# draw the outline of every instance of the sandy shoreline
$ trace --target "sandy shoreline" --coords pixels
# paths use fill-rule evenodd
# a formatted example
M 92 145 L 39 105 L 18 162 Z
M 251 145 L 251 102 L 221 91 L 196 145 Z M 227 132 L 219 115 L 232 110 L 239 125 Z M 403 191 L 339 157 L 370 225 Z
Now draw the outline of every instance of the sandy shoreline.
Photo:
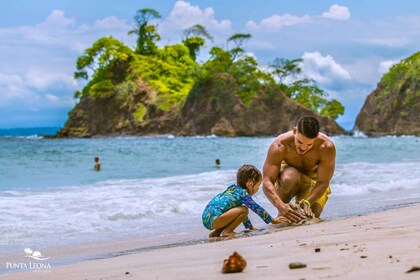
M 2 279 L 202 279 L 262 279 L 330 279 L 419 279 L 420 272 L 405 273 L 414 266 L 420 266 L 420 204 L 409 207 L 371 214 L 324 222 L 317 224 L 297 227 L 269 234 L 210 243 L 142 251 L 137 253 L 61 266 L 53 266 L 47 271 L 29 271 L 14 273 L 0 277 Z M 235 251 L 239 253 L 247 260 L 247 266 L 242 273 L 232 274 L 221 274 L 222 262 Z M 307 264 L 306 268 L 292 270 L 288 268 L 289 262 L 299 262 Z M 320 252 L 315 252 L 315 248 L 320 248 Z

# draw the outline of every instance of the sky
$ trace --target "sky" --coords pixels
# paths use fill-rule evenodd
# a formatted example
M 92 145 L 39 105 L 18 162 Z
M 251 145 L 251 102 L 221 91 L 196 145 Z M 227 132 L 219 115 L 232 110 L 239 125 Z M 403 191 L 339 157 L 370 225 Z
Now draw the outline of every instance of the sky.
M 136 37 L 126 34 L 133 27 L 136 10 L 147 8 L 158 10 L 162 17 L 156 22 L 161 39 L 159 45 L 180 43 L 183 31 L 195 24 L 203 24 L 215 40 L 200 51 L 198 61 L 209 59 L 208 52 L 212 46 L 226 47 L 226 39 L 237 33 L 249 33 L 253 37 L 243 46 L 247 53 L 254 56 L 263 68 L 276 58 L 294 59 L 303 58 L 301 68 L 306 76 L 315 80 L 322 89 L 345 106 L 345 114 L 336 120 L 347 129 L 351 129 L 367 95 L 373 91 L 383 75 L 394 64 L 420 50 L 420 1 L 408 0 L 391 1 L 387 0 L 348 1 L 306 0 L 285 1 L 281 0 L 207 0 L 197 1 L 147 0 L 141 1 L 117 0 L 18 0 L 10 1 L 2 0 L 0 12 L 0 128 L 10 128 L 52 126 L 63 127 L 70 111 L 75 105 L 74 92 L 82 89 L 85 83 L 73 78 L 77 58 L 98 39 L 105 36 L 112 36 L 134 49 Z

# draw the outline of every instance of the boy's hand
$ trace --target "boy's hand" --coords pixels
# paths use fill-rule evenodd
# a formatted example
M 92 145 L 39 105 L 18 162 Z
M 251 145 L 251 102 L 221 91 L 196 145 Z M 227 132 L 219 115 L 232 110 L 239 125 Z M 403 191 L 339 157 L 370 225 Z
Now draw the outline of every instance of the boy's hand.
M 273 224 L 277 224 L 290 223 L 290 221 L 286 218 L 282 216 L 278 216 L 278 217 L 272 219 L 271 223 Z
M 253 226 L 252 226 L 247 229 L 252 230 L 256 230 L 258 229 Z

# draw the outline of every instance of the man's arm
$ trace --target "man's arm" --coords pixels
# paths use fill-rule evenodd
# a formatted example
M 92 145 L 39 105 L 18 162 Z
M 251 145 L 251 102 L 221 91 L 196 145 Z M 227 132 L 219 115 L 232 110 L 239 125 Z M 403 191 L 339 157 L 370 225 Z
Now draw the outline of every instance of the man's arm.
M 311 205 L 314 203 L 324 194 L 328 187 L 331 179 L 334 173 L 335 168 L 335 164 L 336 152 L 334 144 L 332 142 L 326 144 L 326 146 L 322 148 L 318 168 L 317 182 L 313 190 L 309 196 L 307 200 L 309 201 Z
M 275 186 L 275 183 L 278 177 L 280 172 L 281 164 L 284 158 L 285 148 L 282 146 L 278 147 L 277 143 L 272 143 L 269 148 L 265 162 L 263 168 L 263 191 L 266 196 L 269 200 L 278 210 L 280 215 L 281 215 L 293 222 L 297 222 L 301 220 L 300 215 L 295 211 L 292 208 L 289 204 L 283 202 L 277 193 Z

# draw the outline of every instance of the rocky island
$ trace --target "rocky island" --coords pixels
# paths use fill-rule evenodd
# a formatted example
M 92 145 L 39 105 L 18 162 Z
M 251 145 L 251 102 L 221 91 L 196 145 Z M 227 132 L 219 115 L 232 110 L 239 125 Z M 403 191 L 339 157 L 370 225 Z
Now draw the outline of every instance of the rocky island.
M 268 70 L 263 71 L 254 57 L 246 54 L 243 48 L 244 43 L 251 38 L 251 34 L 235 34 L 228 39 L 228 48 L 213 47 L 210 51 L 210 57 L 207 61 L 198 63 L 197 56 L 201 47 L 212 38 L 203 26 L 195 25 L 185 31 L 182 43 L 170 45 L 159 48 L 156 43 L 160 37 L 155 25 L 148 23 L 152 19 L 160 16 L 157 11 L 149 9 L 138 10 L 136 17 L 137 25 L 130 33 L 138 36 L 137 46 L 134 50 L 112 37 L 100 38 L 77 59 L 75 78 L 87 81 L 82 90 L 75 93 L 78 102 L 71 112 L 65 127 L 57 133 L 56 137 L 94 137 L 124 135 L 158 135 L 162 134 L 185 135 L 252 136 L 275 135 L 290 129 L 296 124 L 299 118 L 305 115 L 317 116 L 320 122 L 322 131 L 331 135 L 345 132 L 334 120 L 344 112 L 344 107 L 336 100 L 326 100 L 327 94 L 316 85 L 315 81 L 304 77 L 296 78 L 301 71 L 299 66 L 302 59 L 290 60 L 277 58 L 270 66 Z M 286 77 L 290 78 L 294 82 L 284 83 Z
M 357 117 L 355 129 L 359 130 L 369 136 L 398 135 L 420 135 L 420 52 L 418 52 L 393 66 L 388 73 L 384 74 L 376 89 L 368 96 L 360 112 Z
M 105 99 L 98 100 L 85 95 L 72 111 L 64 128 L 58 132 L 58 137 L 87 137 L 121 135 L 158 135 L 162 134 L 183 135 L 207 135 L 212 134 L 220 136 L 250 136 L 275 135 L 293 128 L 301 117 L 305 115 L 315 116 L 319 119 L 322 131 L 328 134 L 341 134 L 345 131 L 331 118 L 318 116 L 313 112 L 290 99 L 281 92 L 271 92 L 265 89 L 259 90 L 249 106 L 245 106 L 235 91 L 239 86 L 231 75 L 227 73 L 220 73 L 196 85 L 188 95 L 185 102 L 181 108 L 174 107 L 167 111 L 160 110 L 153 102 L 155 92 L 139 79 L 138 85 L 127 97 L 122 99 L 117 96 L 110 96 Z M 141 118 L 135 116 L 139 105 L 145 112 Z

